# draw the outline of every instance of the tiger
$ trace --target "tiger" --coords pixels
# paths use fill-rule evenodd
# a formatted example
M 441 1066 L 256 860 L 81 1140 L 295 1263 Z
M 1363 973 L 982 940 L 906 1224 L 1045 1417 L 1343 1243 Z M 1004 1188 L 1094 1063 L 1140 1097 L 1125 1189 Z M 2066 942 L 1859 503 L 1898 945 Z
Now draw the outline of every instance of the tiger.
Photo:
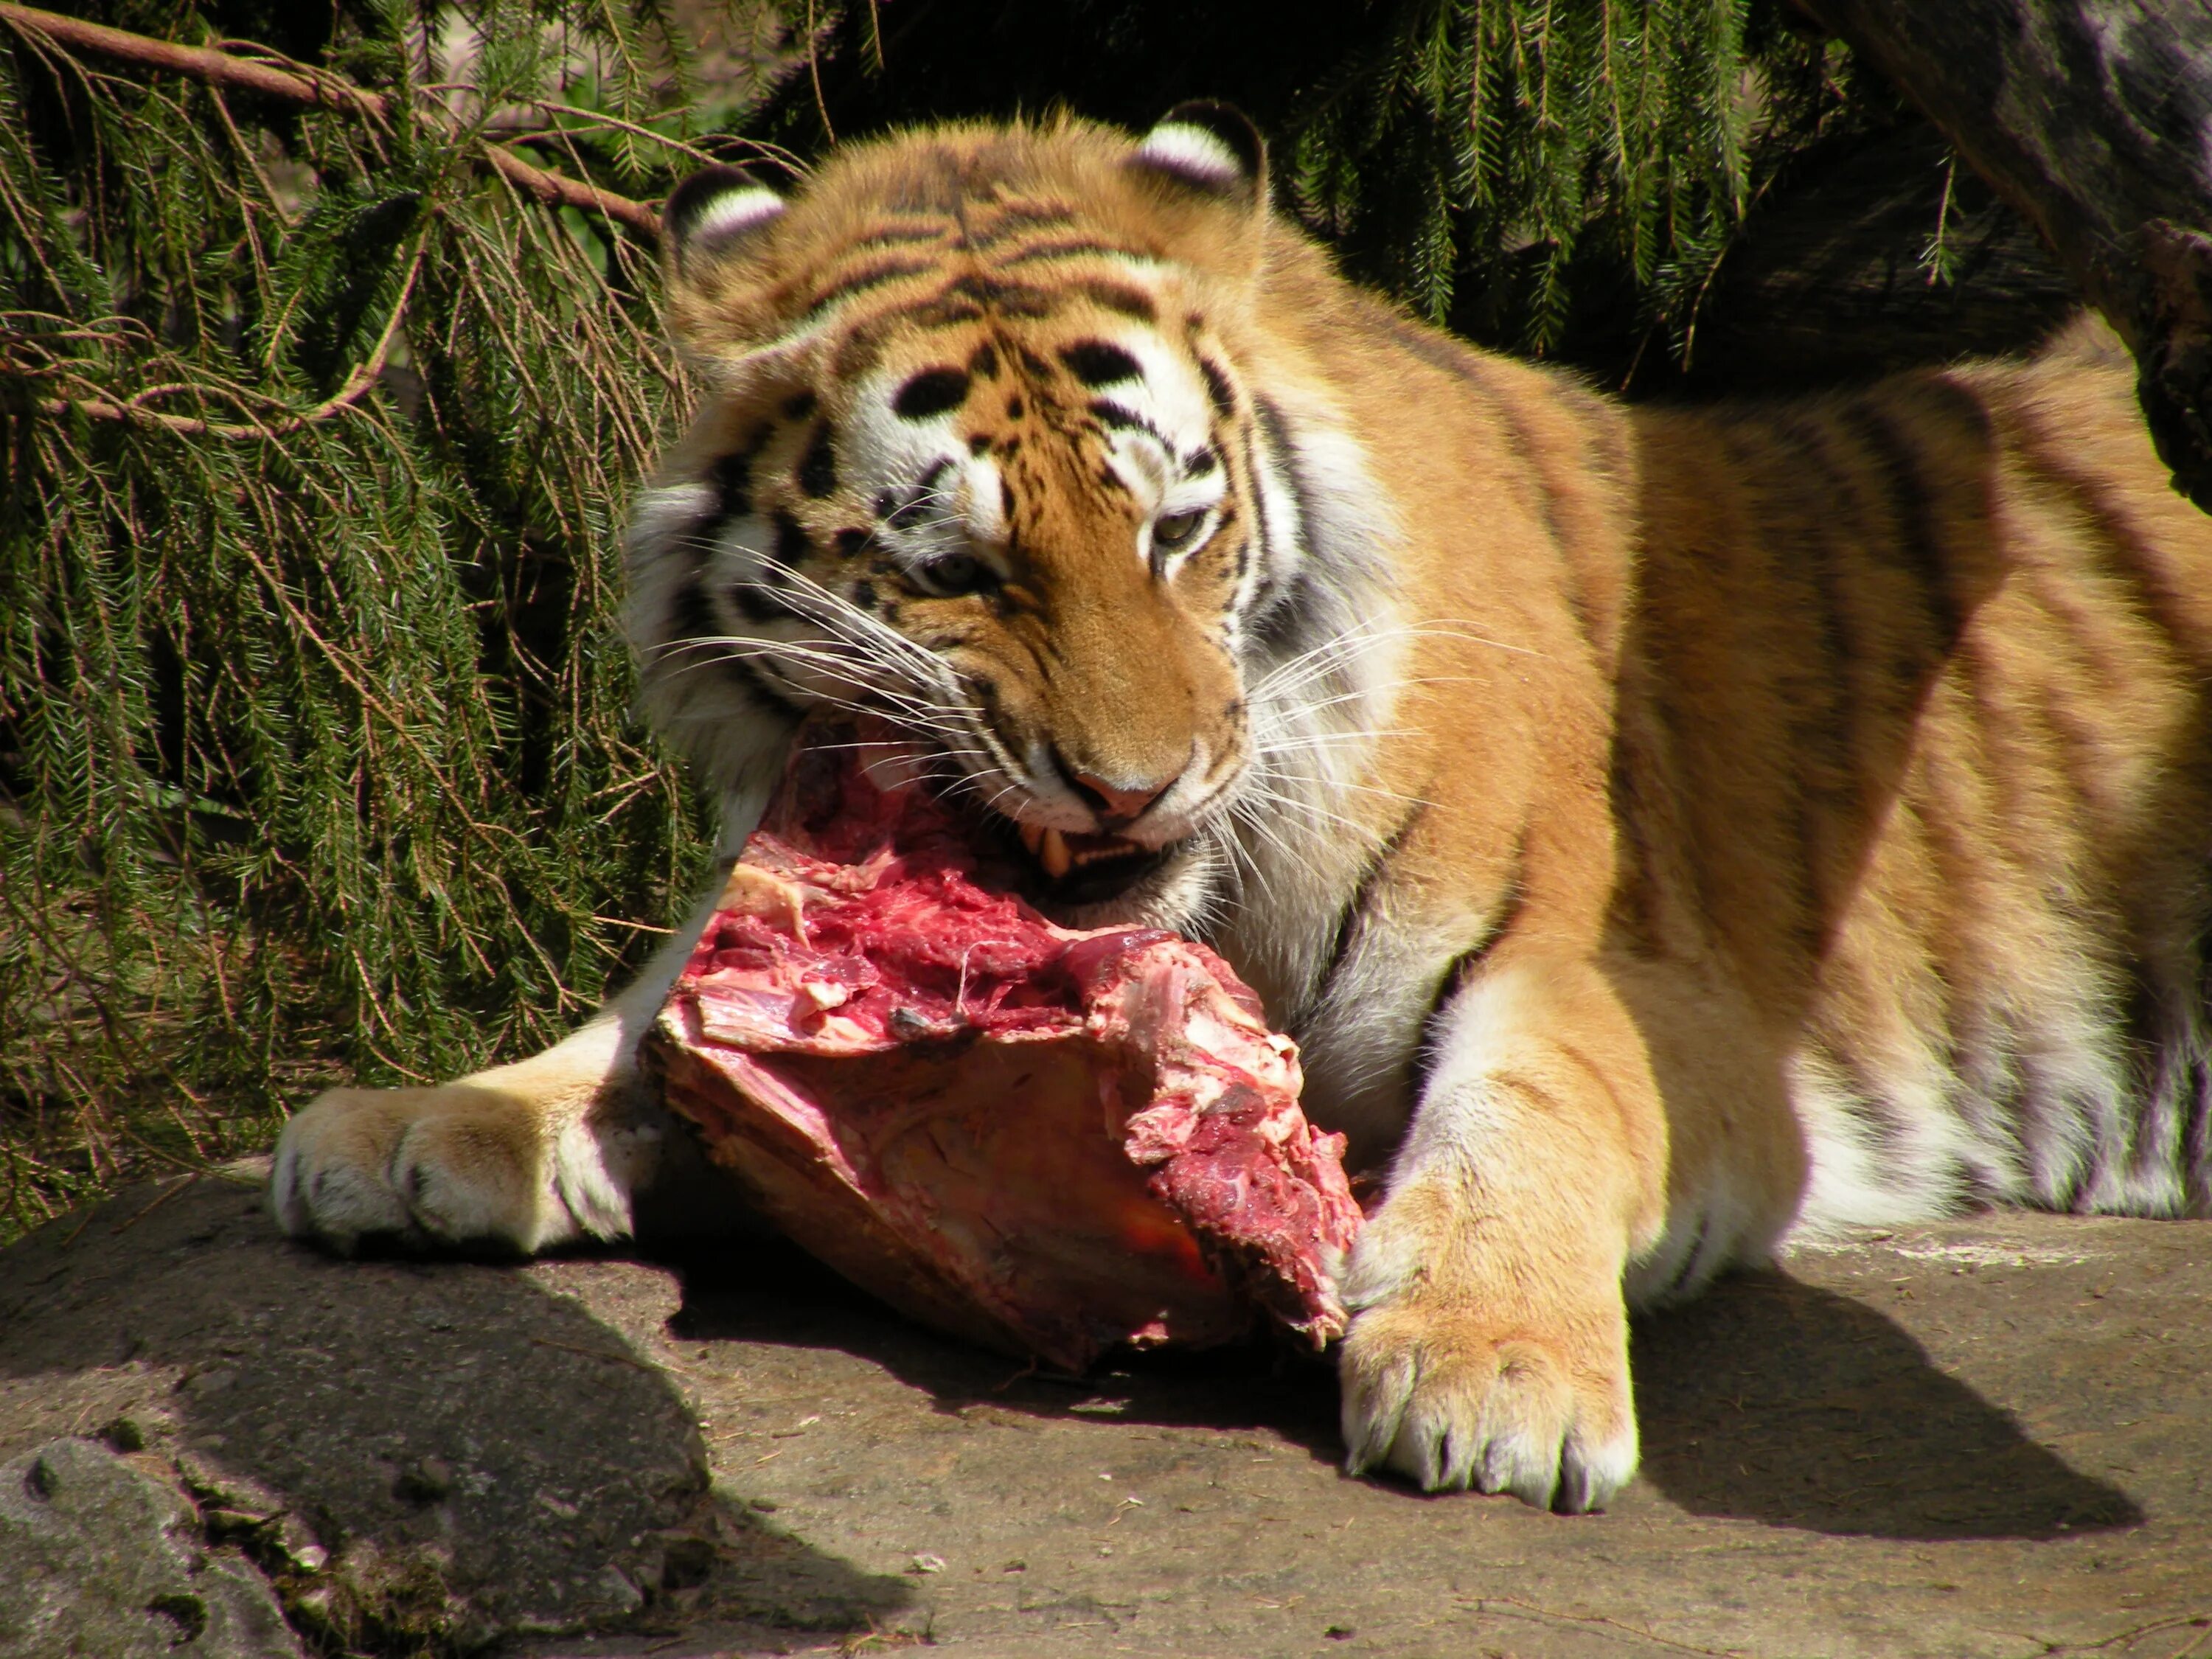
M 649 719 L 721 802 L 725 866 L 759 817 L 798 723 L 817 709 L 868 710 L 931 756 L 932 775 L 1027 860 L 1041 906 L 1062 923 L 1169 927 L 1212 945 L 1300 1046 L 1306 1112 L 1377 1176 L 1369 1217 L 1339 1275 L 1350 1324 L 1336 1356 L 1346 1468 L 1576 1513 L 1604 1507 L 1638 1468 L 1628 1319 L 1820 1236 L 2005 1204 L 2154 1217 L 2212 1211 L 2212 1048 L 2204 996 L 2212 799 L 2212 524 L 2175 490 L 2148 441 L 2118 342 L 2081 330 L 2029 357 L 1924 368 L 1789 401 L 1696 405 L 1620 401 L 1568 370 L 1474 347 L 1351 282 L 1273 198 L 1261 135 L 1231 107 L 1189 104 L 1140 137 L 1073 117 L 930 128 L 845 147 L 787 193 L 727 166 L 696 175 L 665 204 L 665 301 L 672 334 L 705 390 L 697 417 L 634 506 L 625 617 Z M 343 1250 L 374 1233 L 521 1250 L 625 1236 L 679 1141 L 639 1081 L 636 1046 L 714 906 L 712 890 L 640 981 L 551 1049 L 436 1088 L 329 1091 L 289 1121 L 272 1170 L 280 1224 Z

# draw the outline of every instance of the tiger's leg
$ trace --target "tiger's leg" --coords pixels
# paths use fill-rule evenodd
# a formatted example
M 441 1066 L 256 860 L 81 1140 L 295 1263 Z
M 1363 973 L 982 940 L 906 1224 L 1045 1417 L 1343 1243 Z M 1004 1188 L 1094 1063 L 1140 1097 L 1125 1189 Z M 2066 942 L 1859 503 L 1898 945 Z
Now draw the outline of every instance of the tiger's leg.
M 635 1228 L 635 1199 L 670 1159 L 666 1116 L 639 1079 L 637 1048 L 712 915 L 723 884 L 720 878 L 688 921 L 660 949 L 640 978 L 573 1034 L 539 1054 L 431 1088 L 330 1090 L 293 1116 L 281 1136 L 272 1173 L 271 1206 L 281 1225 L 294 1237 L 314 1237 L 349 1252 L 366 1236 L 391 1234 L 446 1243 L 487 1243 L 530 1253 L 580 1237 L 627 1237 Z M 732 803 L 725 817 L 723 875 L 758 814 L 758 803 Z
M 1601 1505 L 1632 1475 L 1638 1458 L 1621 1280 L 1630 1258 L 1656 1240 L 1664 1223 L 1668 1131 L 1637 1025 L 1595 964 L 1570 957 L 1524 955 L 1490 964 L 1457 993 L 1445 1014 L 1431 1077 L 1393 1167 L 1387 1200 L 1355 1244 L 1343 1289 L 1354 1317 L 1340 1358 L 1343 1425 L 1352 1472 L 1385 1466 L 1428 1487 L 1510 1492 L 1536 1505 L 1578 1511 Z

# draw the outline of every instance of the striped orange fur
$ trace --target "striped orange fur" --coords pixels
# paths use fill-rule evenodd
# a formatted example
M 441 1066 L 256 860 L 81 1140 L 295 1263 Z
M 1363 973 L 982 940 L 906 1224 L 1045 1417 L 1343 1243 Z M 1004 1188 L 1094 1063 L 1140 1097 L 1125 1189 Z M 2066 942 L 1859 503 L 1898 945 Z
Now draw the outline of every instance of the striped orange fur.
M 1351 286 L 1267 202 L 1259 141 L 1232 112 L 1188 106 L 1142 140 L 1084 124 L 926 131 L 844 153 L 787 203 L 736 173 L 707 175 L 671 201 L 670 317 L 711 394 L 636 512 L 629 621 L 654 719 L 727 800 L 729 850 L 750 825 L 795 719 L 825 701 L 888 712 L 980 826 L 1038 852 L 1037 896 L 1073 921 L 1159 922 L 1209 937 L 1302 1042 L 1310 1114 L 1387 1174 L 1384 1199 L 1342 1274 L 1355 1319 L 1340 1360 L 1350 1463 L 1576 1510 L 1602 1504 L 1636 1466 L 1625 1310 L 1692 1292 L 1728 1264 L 1765 1261 L 1793 1231 L 1911 1219 L 1988 1201 L 2162 1215 L 2212 1209 L 2203 946 L 2212 836 L 2212 524 L 2172 490 L 2145 436 L 2124 356 L 2086 331 L 2031 362 L 1930 370 L 1806 402 L 1702 410 L 1625 409 L 1563 374 L 1473 349 Z M 629 1058 L 688 938 L 651 975 L 556 1050 L 441 1090 L 325 1096 L 287 1131 L 275 1198 L 286 1225 L 342 1243 L 388 1227 L 520 1244 L 624 1231 L 659 1152 Z

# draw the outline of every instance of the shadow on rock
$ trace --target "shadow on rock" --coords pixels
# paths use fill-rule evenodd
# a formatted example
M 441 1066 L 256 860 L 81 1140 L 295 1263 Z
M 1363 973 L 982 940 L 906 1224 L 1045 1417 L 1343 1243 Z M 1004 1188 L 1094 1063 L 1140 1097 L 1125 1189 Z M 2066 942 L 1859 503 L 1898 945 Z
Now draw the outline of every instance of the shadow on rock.
M 322 1637 L 374 1646 L 472 1646 L 507 1635 L 637 1623 L 673 1602 L 788 1627 L 858 1630 L 910 1599 L 901 1581 L 871 1577 L 775 1531 L 710 1490 L 697 1425 L 672 1381 L 557 1285 L 562 1269 L 636 1278 L 635 1295 L 666 1294 L 665 1275 L 611 1261 L 537 1267 L 387 1260 L 342 1263 L 278 1238 L 256 1189 L 208 1180 L 134 1194 L 39 1233 L 0 1257 L 0 1384 L 17 1435 L 62 1410 L 174 1457 L 214 1537 L 239 1543 L 273 1577 L 293 1618 Z
M 1340 1459 L 1334 1364 L 1261 1333 L 1247 1342 L 1211 1350 L 1112 1351 L 1082 1378 L 1058 1376 L 922 1328 L 854 1285 L 786 1240 L 750 1239 L 742 1260 L 704 1250 L 678 1254 L 684 1302 L 670 1328 L 688 1340 L 744 1340 L 788 1347 L 835 1349 L 868 1359 L 929 1396 L 938 1410 L 953 1413 L 981 1402 L 1043 1417 L 1096 1415 L 1100 1400 L 1110 1400 L 1116 1421 L 1224 1430 L 1265 1428 L 1332 1464 Z
M 1906 1539 L 2046 1538 L 2138 1523 L 2142 1512 L 2123 1492 L 2078 1473 L 2026 1437 L 2010 1415 L 1938 1368 L 1908 1334 L 1863 1303 L 1776 1274 L 1728 1279 L 1696 1303 L 1637 1322 L 1634 1355 L 1646 1479 L 1686 1510 L 1834 1534 Z M 1060 1380 L 919 1328 L 783 1241 L 757 1240 L 741 1259 L 699 1254 L 682 1263 L 683 1303 L 671 1328 L 685 1338 L 840 1350 L 874 1362 L 951 1412 L 983 1401 L 1040 1417 L 1089 1415 L 1105 1405 L 1117 1421 L 1230 1430 L 1265 1428 L 1330 1464 L 1341 1459 L 1334 1367 L 1263 1340 L 1218 1351 L 1109 1354 L 1087 1378 Z
M 1727 1279 L 1696 1303 L 1637 1322 L 1633 1342 L 1645 1475 L 1672 1500 L 1694 1513 L 1739 1517 L 1832 1534 L 1904 1539 L 2044 1538 L 2136 1525 L 2143 1513 L 2122 1491 L 2078 1473 L 2027 1437 L 2009 1414 L 1936 1367 L 1910 1334 L 1864 1304 L 1773 1273 Z

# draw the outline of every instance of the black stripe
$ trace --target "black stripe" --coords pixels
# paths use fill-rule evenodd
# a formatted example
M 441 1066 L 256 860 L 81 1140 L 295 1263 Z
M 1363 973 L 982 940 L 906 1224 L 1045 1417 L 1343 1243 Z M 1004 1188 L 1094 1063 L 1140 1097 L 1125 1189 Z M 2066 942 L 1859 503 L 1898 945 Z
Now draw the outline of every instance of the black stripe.
M 1000 207 L 987 226 L 979 231 L 963 233 L 957 246 L 966 250 L 979 251 L 994 247 L 1015 236 L 1040 228 L 1070 225 L 1077 222 L 1077 213 L 1069 207 L 1010 204 Z
M 803 527 L 789 514 L 779 513 L 775 517 L 775 542 L 769 556 L 776 565 L 786 570 L 793 570 L 814 552 L 813 545 Z
M 986 307 L 964 296 L 940 295 L 883 314 L 878 322 L 890 322 L 902 319 L 923 330 L 944 330 L 983 320 L 988 314 Z
M 1521 919 L 1526 898 L 1523 879 L 1525 842 L 1516 839 L 1505 891 L 1481 936 L 1452 959 L 1442 974 L 1437 991 L 1422 1021 L 1413 1058 L 1412 1092 L 1417 1105 L 1431 1083 L 1441 1046 L 1441 1025 L 1453 1002 L 1468 987 L 1495 948 Z
M 1224 421 L 1233 416 L 1236 411 L 1235 396 L 1226 372 L 1209 357 L 1200 355 L 1197 361 L 1216 415 Z
M 1893 419 L 1864 400 L 1855 400 L 1837 411 L 1839 422 L 1868 452 L 1884 485 L 1896 548 L 1906 556 L 1922 580 L 1930 615 L 1936 623 L 1940 649 L 1948 655 L 1962 634 L 1966 622 L 1951 590 L 1942 551 L 1934 532 L 1937 501 L 1910 441 L 1900 434 Z
M 1294 569 L 1286 579 L 1279 568 L 1288 559 L 1275 547 L 1272 537 L 1263 536 L 1262 550 L 1267 559 L 1248 617 L 1256 639 L 1277 649 L 1298 638 L 1306 618 L 1299 601 L 1307 588 L 1303 570 Z M 1281 468 L 1298 520 L 1291 538 L 1291 557 L 1312 546 L 1311 491 L 1300 469 L 1286 420 L 1273 400 L 1255 396 L 1256 430 L 1265 439 L 1260 447 L 1280 458 Z M 1255 471 L 1255 489 L 1260 489 Z
M 805 708 L 787 696 L 744 654 L 732 654 L 723 658 L 723 665 L 730 678 L 741 688 L 756 695 L 772 704 L 798 714 L 805 714 Z
M 1852 624 L 1850 549 L 1834 545 L 1828 491 L 1798 466 L 1789 466 L 1786 479 L 1774 464 L 1802 460 L 1785 453 L 1761 467 L 1755 459 L 1732 469 L 1749 482 L 1758 507 L 1753 544 L 1765 558 L 1765 575 L 1779 592 L 1812 590 L 1804 605 L 1818 659 L 1792 664 L 1793 688 L 1784 694 L 1792 761 L 1783 786 L 1791 793 L 1800 854 L 1793 867 L 1798 914 L 1790 932 L 1809 960 L 1826 954 L 1831 927 L 1841 919 L 1844 895 L 1828 891 L 1829 878 L 1849 878 L 1833 867 L 1840 838 L 1849 835 L 1860 782 L 1856 763 L 1862 709 L 1858 669 L 1866 665 L 1867 644 Z M 1768 526 L 1793 527 L 1786 554 L 1772 535 L 1760 533 Z M 1778 483 L 1796 500 L 1777 500 L 1769 481 Z
M 732 582 L 729 594 L 744 616 L 755 623 L 796 617 L 801 614 L 769 591 L 779 569 L 794 569 L 813 550 L 805 531 L 789 514 L 779 513 L 774 516 L 775 543 L 753 575 Z
M 1270 398 L 1257 397 L 1254 401 L 1259 425 L 1264 433 L 1267 447 L 1279 459 L 1298 517 L 1297 539 L 1301 546 L 1310 548 L 1315 520 L 1310 489 L 1299 464 L 1299 457 L 1286 420 L 1278 405 Z
M 1149 325 L 1158 322 L 1158 309 L 1149 294 L 1133 285 L 1088 278 L 1073 281 L 1066 285 L 1069 290 L 1097 305 Z
M 972 273 L 957 279 L 945 292 L 949 298 L 970 300 L 1007 317 L 1040 319 L 1051 316 L 1060 308 L 1062 291 L 1026 283 L 1003 281 Z
M 810 318 L 817 316 L 843 300 L 902 278 L 927 275 L 939 269 L 936 261 L 908 259 L 887 259 L 853 272 L 826 289 L 818 291 L 807 305 L 805 315 Z
M 1306 604 L 1314 589 L 1302 571 L 1285 581 L 1268 570 L 1258 584 L 1249 615 L 1241 623 L 1250 630 L 1253 640 L 1270 652 L 1278 653 L 1304 644 L 1311 621 Z
M 1429 809 L 1427 801 L 1418 802 L 1386 840 L 1370 855 L 1351 896 L 1339 913 L 1325 963 L 1299 1015 L 1285 1020 L 1285 1025 L 1294 1029 L 1302 1018 L 1325 1000 L 1335 977 L 1342 967 L 1389 870 Z
M 806 495 L 817 499 L 825 498 L 834 493 L 836 488 L 836 459 L 830 428 L 826 421 L 817 429 L 796 474 L 799 486 Z
M 1255 428 L 1248 428 L 1242 435 L 1242 456 L 1254 507 L 1254 539 L 1260 559 L 1261 575 L 1254 588 L 1244 620 L 1265 615 L 1273 595 L 1275 558 L 1272 538 L 1273 532 L 1269 504 L 1261 482 L 1261 473 Z
M 764 590 L 763 577 L 739 580 L 731 585 L 731 597 L 744 615 L 750 621 L 757 623 L 795 619 L 799 614 Z M 768 567 L 763 567 L 763 576 Z
M 1142 415 L 1103 399 L 1096 399 L 1088 404 L 1089 412 L 1103 426 L 1116 429 L 1140 431 L 1152 437 L 1172 453 L 1172 447 L 1164 436 L 1149 419 Z
M 681 644 L 720 635 L 723 632 L 700 576 L 696 574 L 678 586 L 672 599 L 668 622 L 672 643 Z
M 701 577 L 695 575 L 678 586 L 672 599 L 670 618 L 672 645 L 684 645 L 722 636 L 726 631 L 720 625 Z M 747 657 L 725 650 L 717 653 L 714 661 L 727 680 L 743 691 L 766 697 L 769 702 L 789 706 L 788 702 L 762 678 Z
M 916 373 L 902 384 L 893 400 L 893 411 L 906 420 L 928 419 L 960 406 L 968 397 L 971 380 L 967 370 L 948 367 L 936 367 Z
M 1087 387 L 1098 388 L 1145 378 L 1138 360 L 1124 349 L 1103 341 L 1081 340 L 1062 347 L 1057 355 L 1076 379 Z
M 954 228 L 951 222 L 944 220 L 910 220 L 902 226 L 880 226 L 872 229 L 852 246 L 855 250 L 878 246 L 905 246 L 944 240 L 952 234 Z
M 830 373 L 842 377 L 855 377 L 874 365 L 885 342 L 906 327 L 932 331 L 983 321 L 987 312 L 972 300 L 939 292 L 924 297 L 902 301 L 867 314 L 837 345 Z
M 2197 631 L 2187 595 L 2177 590 L 2171 574 L 2160 567 L 2152 527 L 2130 518 L 2107 483 L 2081 469 L 2073 458 L 2059 453 L 2038 431 L 2014 434 L 2011 447 L 2050 483 L 2060 488 L 2092 527 L 2100 565 L 2132 587 L 2140 602 L 2139 613 L 2158 629 L 2184 658 L 2194 657 Z
M 1472 351 L 1446 336 L 1424 326 L 1390 307 L 1378 306 L 1388 331 L 1396 343 L 1435 368 L 1489 390 L 1481 377 Z
M 906 528 L 921 518 L 929 503 L 929 497 L 938 482 L 955 463 L 950 459 L 939 458 L 920 478 L 908 499 L 884 516 L 885 522 L 896 528 Z M 884 498 L 879 495 L 877 506 L 881 507 Z
M 738 448 L 718 457 L 708 469 L 708 477 L 717 491 L 717 502 L 714 514 L 696 527 L 696 533 L 707 538 L 726 520 L 750 515 L 752 510 L 751 484 L 753 466 L 769 439 L 773 428 L 764 424 L 750 434 Z
M 1389 331 L 1401 346 L 1433 368 L 1449 374 L 1480 394 L 1502 429 L 1510 457 L 1533 487 L 1535 507 L 1547 537 L 1556 548 L 1565 548 L 1568 540 L 1560 520 L 1556 494 L 1537 454 L 1538 447 L 1532 433 L 1515 407 L 1513 399 L 1499 392 L 1485 373 L 1480 357 L 1473 350 L 1393 311 L 1385 311 Z M 1568 597 L 1579 635 L 1593 644 L 1597 636 L 1595 619 L 1586 612 L 1587 597 L 1577 582 L 1570 586 Z

